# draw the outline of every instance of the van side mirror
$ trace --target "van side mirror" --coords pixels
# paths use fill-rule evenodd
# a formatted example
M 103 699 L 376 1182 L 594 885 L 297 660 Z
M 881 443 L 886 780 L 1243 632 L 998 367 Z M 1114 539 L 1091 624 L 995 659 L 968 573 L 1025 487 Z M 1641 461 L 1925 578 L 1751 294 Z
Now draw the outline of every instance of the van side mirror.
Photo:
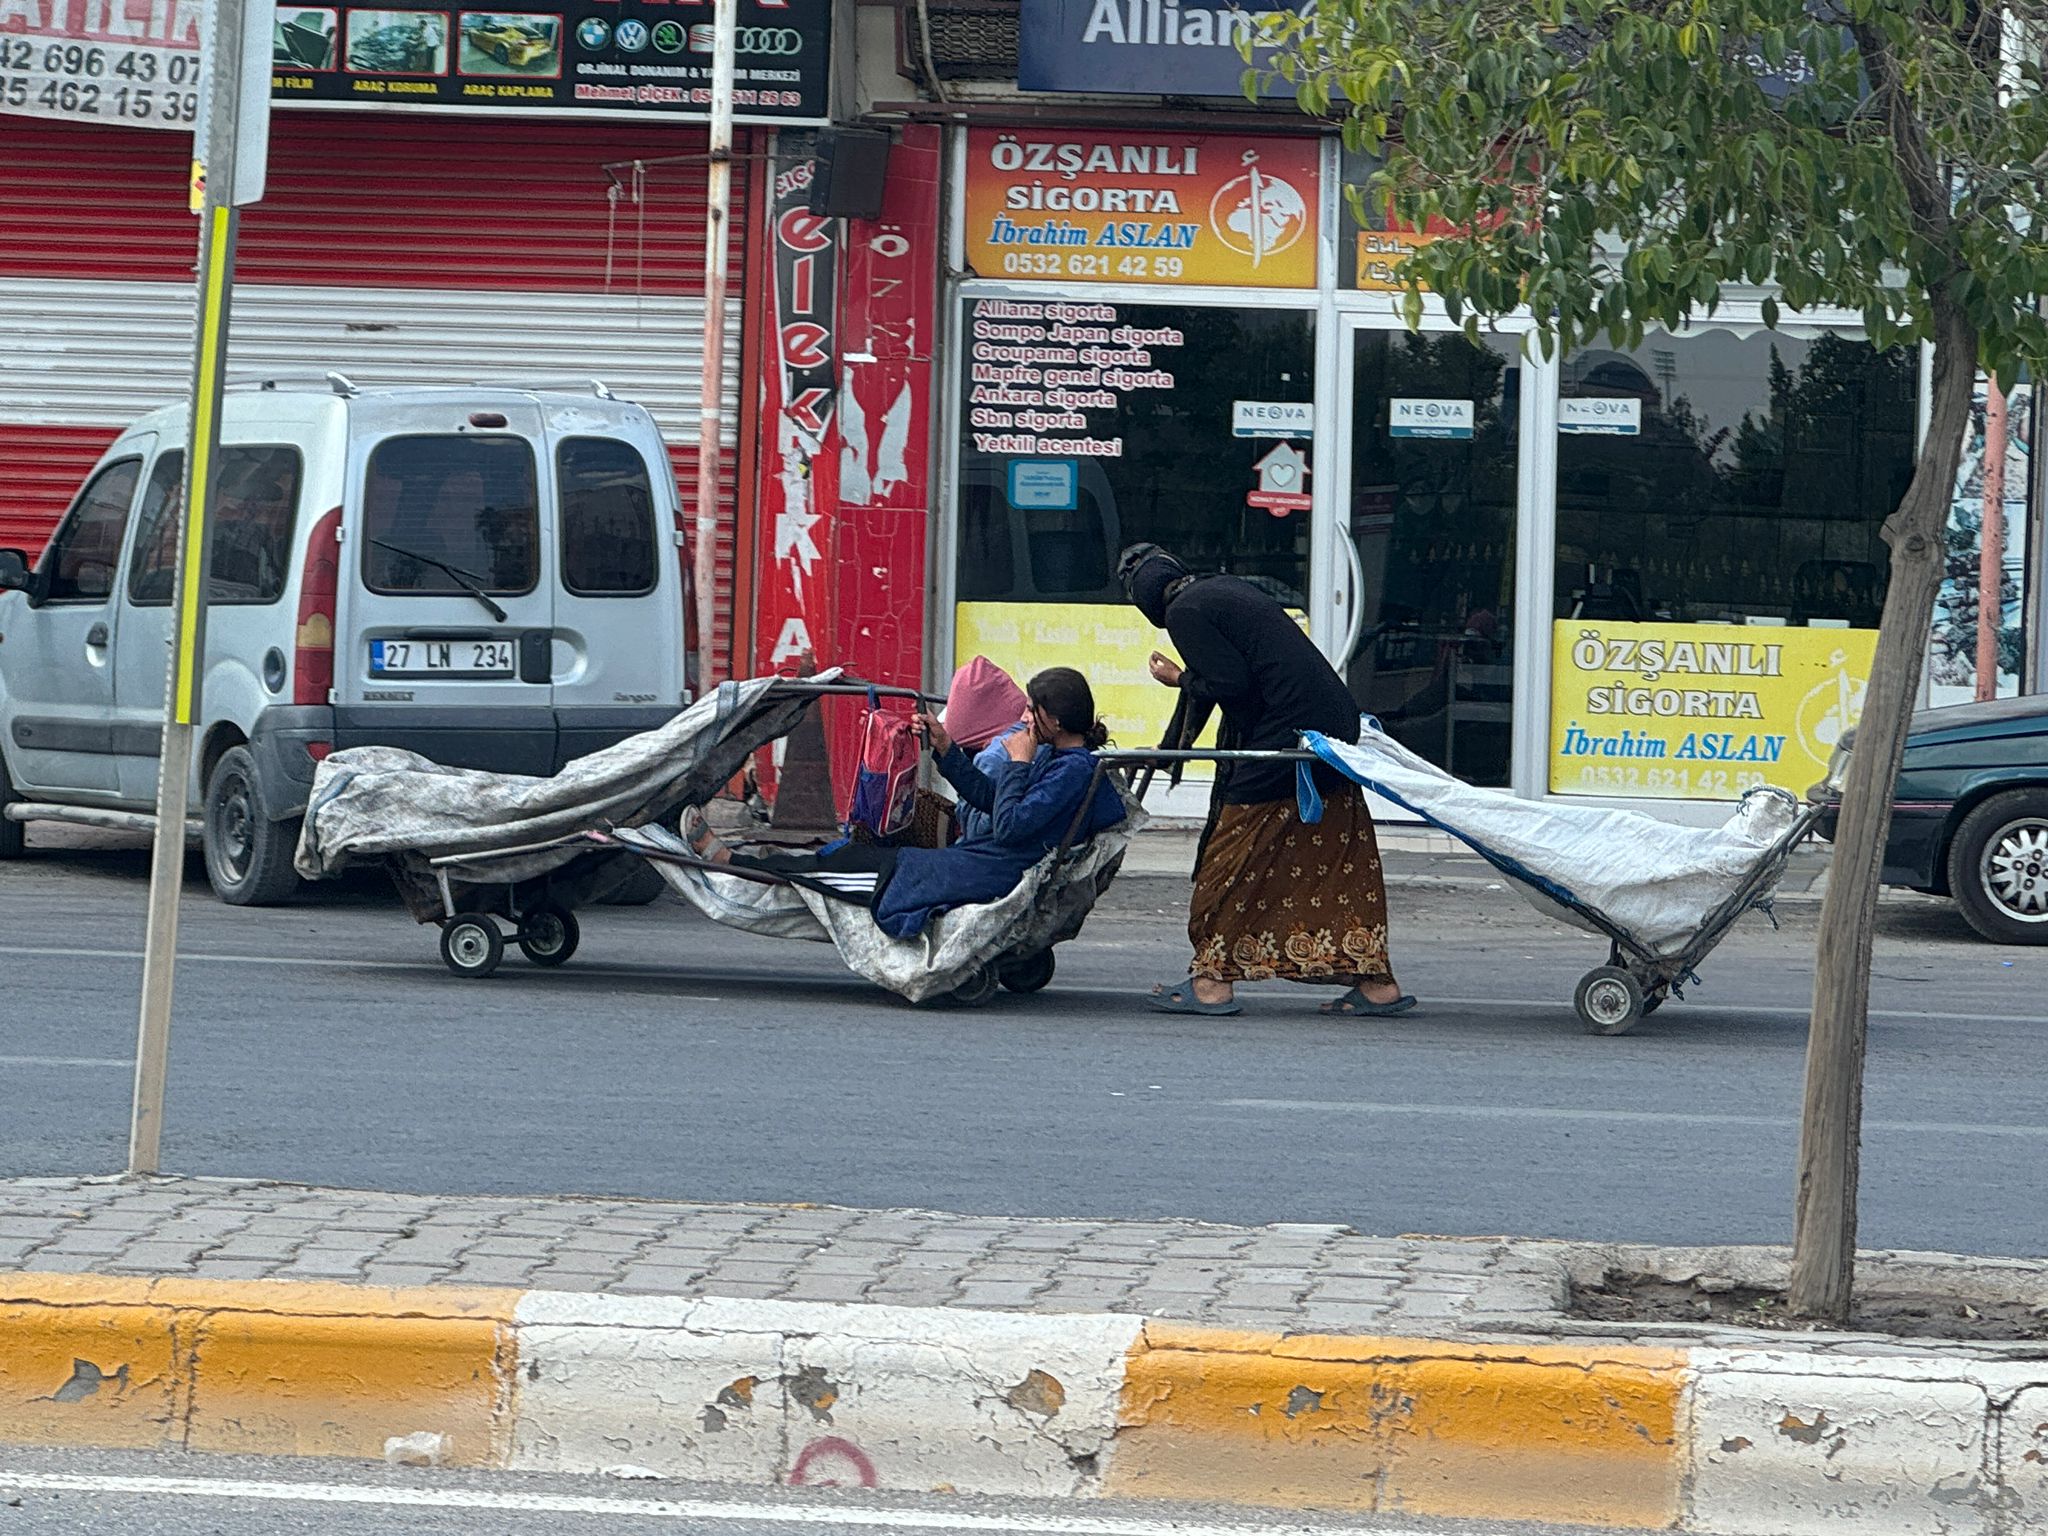
M 25 552 L 17 548 L 0 548 L 0 591 L 16 590 L 28 593 L 33 604 L 35 597 L 36 580 Z

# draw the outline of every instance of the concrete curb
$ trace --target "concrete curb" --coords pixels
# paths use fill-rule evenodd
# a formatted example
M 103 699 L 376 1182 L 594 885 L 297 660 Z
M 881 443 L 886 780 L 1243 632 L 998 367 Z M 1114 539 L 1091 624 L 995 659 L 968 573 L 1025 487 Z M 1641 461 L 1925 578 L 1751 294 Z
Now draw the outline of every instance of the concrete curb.
M 1251 1334 L 1112 1315 L 1028 1315 L 885 1306 L 478 1290 L 19 1274 L 0 1277 L 0 1444 L 424 1459 L 444 1464 L 558 1472 L 617 1471 L 758 1485 L 823 1485 L 1027 1496 L 1149 1498 L 1771 1536 L 2017 1535 L 2048 1522 L 2048 1360 L 1988 1362 L 1935 1355 L 1839 1358 L 1776 1351 Z

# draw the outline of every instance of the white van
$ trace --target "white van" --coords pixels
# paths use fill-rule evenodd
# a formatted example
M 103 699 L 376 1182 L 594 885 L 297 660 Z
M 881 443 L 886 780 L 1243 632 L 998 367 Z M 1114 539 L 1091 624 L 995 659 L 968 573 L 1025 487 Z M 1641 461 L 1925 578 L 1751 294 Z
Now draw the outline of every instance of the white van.
M 535 775 L 669 719 L 690 699 L 688 593 L 676 483 L 662 438 L 649 413 L 592 384 L 580 392 L 525 387 L 358 387 L 332 373 L 316 384 L 278 379 L 231 387 L 224 404 L 199 745 L 192 789 L 213 888 L 230 904 L 275 904 L 296 890 L 292 858 L 316 762 L 333 749 L 378 743 L 412 749 L 442 763 Z M 126 430 L 99 461 L 32 571 L 21 551 L 0 551 L 0 860 L 21 853 L 23 822 L 39 818 L 137 826 L 155 807 L 187 425 L 182 405 L 152 413 Z

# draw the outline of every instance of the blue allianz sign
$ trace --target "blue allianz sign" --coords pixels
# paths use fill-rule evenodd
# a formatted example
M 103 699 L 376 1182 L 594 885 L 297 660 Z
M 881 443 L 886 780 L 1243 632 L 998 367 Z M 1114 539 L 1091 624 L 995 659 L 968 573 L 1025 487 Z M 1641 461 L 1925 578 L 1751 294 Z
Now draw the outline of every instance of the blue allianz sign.
M 1243 81 L 1248 65 L 1240 44 L 1259 35 L 1262 17 L 1278 13 L 1178 0 L 1021 0 L 1018 85 L 1028 91 L 1244 98 Z M 1276 79 L 1263 89 L 1268 96 L 1292 96 L 1292 88 Z M 1262 61 L 1267 51 L 1254 48 L 1254 62 Z

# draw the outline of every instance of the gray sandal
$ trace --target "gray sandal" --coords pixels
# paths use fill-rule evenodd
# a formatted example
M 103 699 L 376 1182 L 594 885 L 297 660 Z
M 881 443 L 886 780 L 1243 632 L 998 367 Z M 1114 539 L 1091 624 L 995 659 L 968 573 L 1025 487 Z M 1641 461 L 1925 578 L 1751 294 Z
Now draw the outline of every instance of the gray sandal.
M 1192 977 L 1184 977 L 1161 983 L 1145 1000 L 1149 1008 L 1163 1013 L 1187 1015 L 1233 1016 L 1242 1013 L 1242 1005 L 1234 999 L 1218 1003 L 1204 1003 L 1195 995 Z
M 1417 1007 L 1417 1000 L 1411 995 L 1403 994 L 1390 1002 L 1378 1003 L 1371 1001 L 1359 987 L 1353 987 L 1343 995 L 1321 1006 L 1319 1012 L 1328 1017 L 1391 1017 L 1405 1013 Z

